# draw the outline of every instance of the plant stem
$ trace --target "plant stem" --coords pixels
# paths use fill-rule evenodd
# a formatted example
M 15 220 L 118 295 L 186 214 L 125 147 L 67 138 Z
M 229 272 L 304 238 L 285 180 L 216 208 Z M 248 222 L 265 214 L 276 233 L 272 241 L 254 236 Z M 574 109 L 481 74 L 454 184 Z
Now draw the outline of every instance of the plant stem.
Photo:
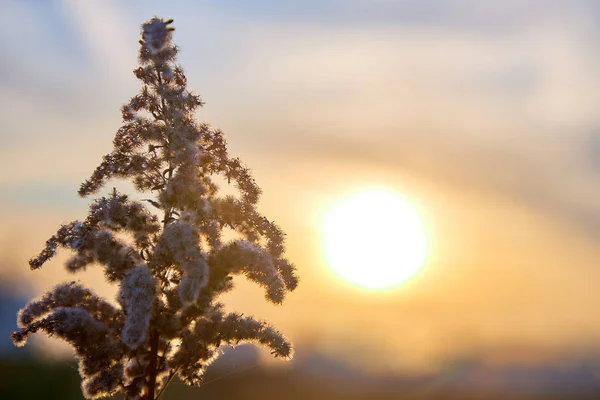
M 159 339 L 159 335 L 158 331 L 154 328 L 151 340 L 151 349 L 150 351 L 151 357 L 149 365 L 150 373 L 148 385 L 148 391 L 147 400 L 154 400 L 154 395 L 156 383 L 157 371 L 158 347 Z
M 156 327 L 152 327 L 151 345 L 150 354 L 151 357 L 149 365 L 150 374 L 149 376 L 147 400 L 155 400 L 156 381 L 158 365 L 158 351 L 159 337 L 160 335 Z M 165 124 L 168 124 L 168 119 L 166 115 L 166 104 L 164 99 L 161 94 L 161 103 L 162 107 L 160 111 L 162 115 L 162 119 Z M 169 209 L 164 211 L 163 230 L 167 226 L 170 221 L 171 213 L 171 209 Z M 166 181 L 167 182 L 171 179 L 173 174 L 172 165 L 172 161 L 168 155 L 169 171 Z M 158 81 L 158 85 L 162 86 L 163 83 L 161 73 L 158 67 L 156 67 Z M 166 386 L 161 390 L 156 398 L 161 395 L 166 387 Z M 167 148 L 169 145 L 171 140 L 167 140 Z M 155 118 L 160 119 L 156 115 Z M 170 378 L 172 379 L 173 374 Z

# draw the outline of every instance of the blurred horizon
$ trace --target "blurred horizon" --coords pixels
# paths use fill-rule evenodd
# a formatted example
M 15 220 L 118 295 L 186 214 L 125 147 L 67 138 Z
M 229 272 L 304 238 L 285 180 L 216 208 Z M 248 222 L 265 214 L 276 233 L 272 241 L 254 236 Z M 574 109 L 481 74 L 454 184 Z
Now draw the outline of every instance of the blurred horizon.
M 548 391 L 582 387 L 581 396 L 600 393 L 600 293 L 596 286 L 600 279 L 600 157 L 600 3 L 594 0 L 507 0 L 502 2 L 467 0 L 389 0 L 259 1 L 88 2 L 73 0 L 1 2 L 0 48 L 4 55 L 0 71 L 0 130 L 0 211 L 0 269 L 4 282 L 0 292 L 12 298 L 2 316 L 2 330 L 16 329 L 16 317 L 10 322 L 20 303 L 65 280 L 78 279 L 112 301 L 116 289 L 105 283 L 99 268 L 74 277 L 63 268 L 66 251 L 39 271 L 30 271 L 27 262 L 62 223 L 84 217 L 90 200 L 77 198 L 77 189 L 111 148 L 113 136 L 121 124 L 120 106 L 140 90 L 132 71 L 136 66 L 140 24 L 155 16 L 174 19 L 174 41 L 181 49 L 179 60 L 190 86 L 207 104 L 197 112 L 197 119 L 224 130 L 230 151 L 251 168 L 263 193 L 258 209 L 287 233 L 287 257 L 297 265 L 301 283 L 280 307 L 265 303 L 261 288 L 236 278 L 236 289 L 225 297 L 227 307 L 271 322 L 294 342 L 299 358 L 286 366 L 258 352 L 260 366 L 283 368 L 308 365 L 311 356 L 323 360 L 323 374 L 333 379 L 339 365 L 351 382 L 357 373 L 374 380 L 414 376 L 433 381 L 449 374 L 474 388 L 484 383 L 513 386 L 511 368 L 522 371 L 522 382 L 548 382 Z M 383 187 L 399 194 L 421 214 L 428 238 L 429 255 L 421 271 L 405 284 L 383 290 L 368 290 L 344 282 L 325 263 L 322 220 L 327 211 L 353 193 Z M 68 358 L 70 353 L 54 340 L 35 339 L 33 356 Z M 29 350 L 4 351 L 5 338 L 0 339 L 0 360 L 30 356 Z M 102 195 L 114 186 L 135 196 L 126 182 L 109 182 Z

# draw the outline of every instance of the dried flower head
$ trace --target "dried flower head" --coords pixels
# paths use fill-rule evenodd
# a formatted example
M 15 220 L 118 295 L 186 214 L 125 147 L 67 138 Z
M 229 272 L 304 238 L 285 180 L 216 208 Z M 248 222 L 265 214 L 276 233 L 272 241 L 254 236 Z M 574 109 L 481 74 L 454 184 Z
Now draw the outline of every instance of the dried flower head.
M 183 69 L 176 64 L 177 48 L 172 45 L 172 21 L 153 18 L 142 26 L 140 65 L 133 72 L 142 83 L 142 90 L 122 107 L 123 122 L 114 139 L 114 148 L 79 189 L 80 196 L 94 195 L 112 178 L 130 179 L 137 190 L 146 193 L 143 200 L 135 201 L 114 189 L 106 196 L 93 200 L 86 219 L 62 225 L 48 241 L 40 254 L 30 260 L 31 269 L 39 269 L 63 247 L 75 253 L 65 265 L 73 273 L 95 266 L 104 270 L 107 281 L 119 287 L 116 302 L 106 301 L 75 281 L 57 286 L 23 308 L 18 317 L 19 329 L 11 335 L 16 346 L 24 345 L 31 334 L 39 332 L 64 340 L 72 346 L 78 359 L 84 397 L 92 399 L 122 392 L 126 399 L 156 399 L 175 375 L 192 386 L 200 384 L 206 367 L 220 354 L 219 347 L 248 341 L 267 346 L 276 357 L 290 358 L 293 352 L 290 342 L 268 323 L 234 313 L 226 313 L 218 297 L 233 288 L 232 275 L 240 274 L 264 287 L 267 301 L 279 304 L 298 283 L 294 267 L 284 256 L 284 234 L 278 226 L 260 214 L 255 207 L 261 193 L 249 170 L 240 160 L 229 156 L 223 132 L 194 121 L 194 111 L 203 104 L 199 96 L 189 91 Z M 216 176 L 225 179 L 237 189 L 237 195 L 222 196 L 214 182 Z M 224 228 L 235 230 L 243 239 L 225 242 L 221 234 Z
M 142 25 L 142 36 L 143 46 L 153 55 L 170 46 L 172 37 L 172 32 L 175 28 L 167 26 L 173 22 L 173 19 L 165 20 L 154 17 L 146 23 Z

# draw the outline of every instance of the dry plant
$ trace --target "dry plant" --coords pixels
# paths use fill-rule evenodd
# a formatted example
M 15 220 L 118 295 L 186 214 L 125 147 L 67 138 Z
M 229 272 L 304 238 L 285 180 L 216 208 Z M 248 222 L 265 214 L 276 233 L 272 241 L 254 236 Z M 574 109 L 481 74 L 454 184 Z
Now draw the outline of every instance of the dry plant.
M 275 357 L 291 358 L 291 343 L 269 324 L 251 317 L 225 311 L 219 296 L 233 288 L 232 275 L 241 274 L 265 288 L 267 300 L 278 304 L 298 285 L 294 267 L 284 256 L 284 234 L 278 226 L 257 212 L 260 191 L 249 171 L 240 160 L 229 156 L 223 132 L 194 121 L 194 112 L 202 103 L 200 97 L 187 89 L 185 73 L 176 62 L 178 48 L 172 44 L 172 21 L 154 18 L 142 25 L 138 68 L 133 71 L 142 84 L 141 92 L 122 107 L 123 122 L 114 139 L 114 150 L 105 156 L 90 178 L 81 185 L 78 193 L 84 197 L 97 193 L 109 179 L 130 179 L 137 191 L 147 193 L 147 199 L 135 201 L 113 189 L 110 194 L 92 201 L 87 219 L 62 225 L 38 256 L 30 260 L 31 269 L 40 269 L 62 246 L 75 252 L 65 265 L 70 272 L 77 272 L 96 264 L 103 267 L 107 281 L 119 287 L 116 305 L 101 298 L 77 282 L 60 284 L 22 309 L 18 317 L 19 330 L 11 335 L 15 345 L 24 345 L 30 334 L 38 332 L 64 340 L 71 345 L 78 360 L 84 397 L 92 399 L 123 392 L 127 399 L 157 399 L 175 376 L 190 385 L 200 385 L 205 368 L 218 356 L 218 347 L 250 341 L 269 347 Z M 221 195 L 215 183 L 219 176 L 235 187 L 235 195 Z M 227 230 L 237 233 L 236 240 L 227 240 L 222 234 Z

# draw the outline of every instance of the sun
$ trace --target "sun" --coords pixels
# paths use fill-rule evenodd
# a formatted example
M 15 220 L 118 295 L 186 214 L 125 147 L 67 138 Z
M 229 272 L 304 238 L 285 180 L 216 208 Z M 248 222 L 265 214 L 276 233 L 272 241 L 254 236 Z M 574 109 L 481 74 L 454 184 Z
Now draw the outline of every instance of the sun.
M 351 196 L 337 205 L 326 215 L 323 226 L 325 254 L 327 265 L 349 282 L 367 288 L 385 288 L 395 286 L 408 280 L 423 266 L 427 251 L 427 243 L 425 231 L 420 216 L 411 205 L 394 193 L 384 190 L 369 190 Z

